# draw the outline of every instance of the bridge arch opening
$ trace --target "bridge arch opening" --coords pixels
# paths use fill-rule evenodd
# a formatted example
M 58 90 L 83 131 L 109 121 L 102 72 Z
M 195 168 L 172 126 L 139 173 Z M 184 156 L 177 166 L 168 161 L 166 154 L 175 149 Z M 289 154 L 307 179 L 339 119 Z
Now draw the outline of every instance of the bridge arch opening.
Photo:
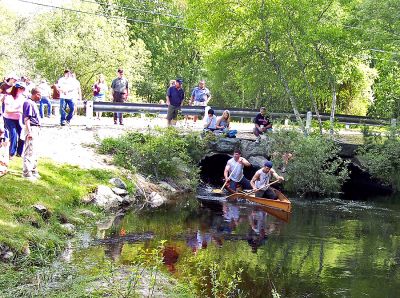
M 233 156 L 225 153 L 213 153 L 209 154 L 202 159 L 199 164 L 201 169 L 200 173 L 200 177 L 202 182 L 216 186 L 220 186 L 221 187 L 224 182 L 224 171 L 227 161 Z M 249 167 L 244 167 L 244 174 L 246 178 L 250 180 L 259 168 L 255 166 Z

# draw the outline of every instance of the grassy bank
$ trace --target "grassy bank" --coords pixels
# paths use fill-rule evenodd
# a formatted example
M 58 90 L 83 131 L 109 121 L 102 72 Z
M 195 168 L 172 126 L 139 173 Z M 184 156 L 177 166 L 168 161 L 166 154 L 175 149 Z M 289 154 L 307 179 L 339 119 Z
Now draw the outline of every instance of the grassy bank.
M 114 173 L 101 170 L 84 170 L 74 166 L 55 164 L 47 160 L 41 160 L 39 166 L 41 178 L 35 183 L 22 178 L 22 162 L 20 158 L 11 162 L 10 173 L 0 178 L 0 225 L 2 232 L 0 236 L 0 244 L 4 245 L 13 251 L 14 256 L 10 261 L 16 265 L 25 264 L 41 264 L 46 262 L 50 257 L 58 254 L 64 246 L 69 233 L 60 225 L 64 223 L 71 223 L 78 227 L 92 224 L 94 219 L 85 218 L 78 214 L 80 209 L 89 209 L 97 213 L 101 211 L 95 207 L 83 205 L 82 198 L 96 189 L 97 185 L 107 183 Z M 33 204 L 40 204 L 46 207 L 49 212 L 48 218 L 43 217 L 33 208 Z

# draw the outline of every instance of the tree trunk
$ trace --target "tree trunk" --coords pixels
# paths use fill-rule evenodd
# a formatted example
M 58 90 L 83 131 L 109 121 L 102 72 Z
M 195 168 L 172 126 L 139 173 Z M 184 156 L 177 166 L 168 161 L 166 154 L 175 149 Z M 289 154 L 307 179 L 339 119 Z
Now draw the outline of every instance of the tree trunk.
M 306 131 L 302 120 L 298 111 L 297 106 L 296 100 L 293 95 L 287 81 L 284 76 L 281 70 L 280 66 L 270 48 L 270 44 L 269 33 L 270 32 L 266 31 L 265 38 L 265 43 L 266 51 L 269 56 L 269 59 L 275 70 L 279 79 L 283 85 L 291 103 L 294 113 L 298 122 L 303 133 L 306 133 Z
M 326 70 L 329 76 L 329 79 L 332 90 L 332 103 L 331 107 L 330 124 L 330 134 L 333 135 L 334 131 L 335 109 L 336 111 L 336 80 L 334 76 L 329 70 L 327 62 L 325 58 L 319 49 L 317 45 L 314 45 L 314 47 Z
M 306 84 L 310 97 L 313 106 L 318 120 L 320 132 L 321 136 L 323 132 L 322 127 L 322 123 L 318 108 L 317 103 L 313 94 L 313 91 L 310 83 L 305 72 L 305 66 L 295 45 L 292 36 L 290 32 L 290 29 L 288 29 L 288 34 L 290 42 L 291 45 L 294 51 L 297 61 L 299 67 L 302 73 L 303 78 Z

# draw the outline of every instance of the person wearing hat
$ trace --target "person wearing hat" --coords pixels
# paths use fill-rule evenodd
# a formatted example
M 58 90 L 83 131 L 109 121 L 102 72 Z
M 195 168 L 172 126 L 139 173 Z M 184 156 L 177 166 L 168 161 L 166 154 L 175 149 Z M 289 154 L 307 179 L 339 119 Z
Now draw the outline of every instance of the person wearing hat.
M 172 120 L 176 120 L 177 118 L 178 112 L 180 111 L 181 107 L 183 104 L 185 93 L 184 95 L 184 91 L 182 88 L 183 79 L 176 79 L 175 85 L 168 88 L 166 96 L 166 102 L 168 106 L 167 119 L 168 126 L 171 126 L 172 122 Z
M 15 155 L 20 156 L 22 155 L 24 141 L 20 137 L 22 128 L 19 121 L 22 114 L 22 106 L 26 99 L 23 94 L 26 87 L 24 82 L 18 81 L 12 88 L 9 94 L 5 96 L 4 101 L 4 113 L 3 115 L 5 127 L 8 132 L 10 141 L 9 153 L 10 159 Z
M 3 82 L 1 83 L 0 88 L 0 95 L 3 94 L 9 94 L 11 90 L 11 89 L 14 85 L 19 79 L 17 75 L 14 73 L 10 73 L 10 74 L 6 76 Z
M 250 182 L 251 186 L 252 186 L 253 190 L 259 190 L 255 194 L 256 197 L 260 197 L 264 198 L 273 199 L 273 200 L 277 199 L 277 195 L 275 193 L 271 188 L 267 186 L 270 182 L 272 176 L 277 180 L 284 181 L 284 179 L 281 175 L 280 177 L 273 168 L 273 162 L 266 160 L 263 167 L 256 172 Z M 263 188 L 266 187 L 266 189 Z
M 117 78 L 114 79 L 111 84 L 111 88 L 113 100 L 114 103 L 123 103 L 127 100 L 129 93 L 129 85 L 128 81 L 124 76 L 124 70 L 120 68 L 117 71 Z M 120 125 L 123 125 L 123 113 L 114 113 L 114 124 L 117 124 L 117 120 L 118 120 Z

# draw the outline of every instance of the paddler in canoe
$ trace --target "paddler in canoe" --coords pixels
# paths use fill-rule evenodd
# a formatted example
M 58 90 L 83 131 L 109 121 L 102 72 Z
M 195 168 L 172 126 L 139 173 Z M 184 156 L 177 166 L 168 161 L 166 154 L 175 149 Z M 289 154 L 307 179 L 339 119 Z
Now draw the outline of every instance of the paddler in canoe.
M 230 193 L 234 193 L 240 190 L 248 189 L 252 189 L 252 187 L 249 180 L 244 176 L 243 171 L 244 167 L 250 167 L 251 165 L 249 161 L 241 156 L 241 151 L 235 148 L 234 153 L 232 158 L 228 160 L 224 172 L 225 181 L 224 185 Z
M 256 172 L 250 182 L 256 197 L 265 198 L 275 200 L 279 197 L 277 195 L 274 191 L 269 185 L 271 182 L 271 177 L 275 178 L 279 182 L 284 181 L 284 177 L 277 174 L 277 173 L 273 168 L 273 163 L 268 160 L 264 162 L 264 166 Z

